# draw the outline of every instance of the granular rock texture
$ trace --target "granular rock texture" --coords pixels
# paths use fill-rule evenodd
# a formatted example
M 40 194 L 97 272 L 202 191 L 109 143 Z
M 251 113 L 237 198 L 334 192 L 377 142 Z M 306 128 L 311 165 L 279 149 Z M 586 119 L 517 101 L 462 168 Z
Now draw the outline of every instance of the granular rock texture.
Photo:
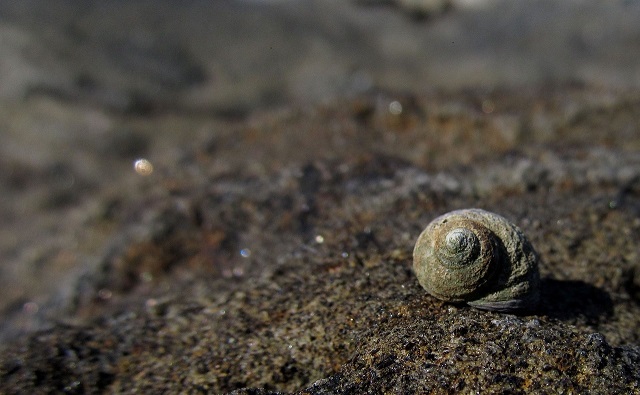
M 105 246 L 64 278 L 69 285 L 34 312 L 42 330 L 15 338 L 0 354 L 0 392 L 137 393 L 310 393 L 558 393 L 630 393 L 640 391 L 640 175 L 640 95 L 574 87 L 530 91 L 476 91 L 416 96 L 380 92 L 306 109 L 257 114 L 244 122 L 223 124 L 171 115 L 120 120 L 140 133 L 162 127 L 210 130 L 180 151 L 179 166 L 168 167 L 118 192 L 109 188 L 83 226 L 103 228 Z M 478 207 L 499 213 L 520 227 L 539 253 L 542 291 L 540 309 L 523 316 L 487 312 L 435 300 L 420 287 L 411 269 L 413 244 L 423 227 L 439 214 L 465 207 Z M 402 111 L 389 111 L 391 102 L 401 103 Z

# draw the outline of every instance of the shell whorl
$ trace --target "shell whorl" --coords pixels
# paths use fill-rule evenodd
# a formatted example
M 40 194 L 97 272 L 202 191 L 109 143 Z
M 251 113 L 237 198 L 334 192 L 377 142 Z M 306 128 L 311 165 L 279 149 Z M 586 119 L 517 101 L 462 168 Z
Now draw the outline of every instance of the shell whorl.
M 465 266 L 472 261 L 478 256 L 481 249 L 480 241 L 476 235 L 472 230 L 464 228 L 455 228 L 447 233 L 441 246 L 435 252 L 442 263 L 451 267 Z
M 455 302 L 465 302 L 476 307 L 493 310 L 512 310 L 532 307 L 538 301 L 538 289 L 539 277 L 537 267 L 537 255 L 520 230 L 501 216 L 479 209 L 456 210 L 436 218 L 427 226 L 418 239 L 414 251 L 414 270 L 421 285 L 432 295 L 443 300 Z

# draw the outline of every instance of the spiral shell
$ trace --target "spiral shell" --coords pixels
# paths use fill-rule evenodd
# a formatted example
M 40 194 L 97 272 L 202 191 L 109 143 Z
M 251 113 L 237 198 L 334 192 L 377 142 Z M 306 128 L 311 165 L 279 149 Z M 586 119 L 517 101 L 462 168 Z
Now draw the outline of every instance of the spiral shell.
M 430 294 L 442 300 L 454 302 L 465 302 L 471 306 L 486 310 L 509 311 L 535 308 L 539 300 L 539 285 L 538 258 L 537 254 L 520 229 L 501 216 L 481 209 L 466 209 L 453 211 L 436 218 L 426 227 L 417 240 L 413 254 L 413 267 L 419 282 Z

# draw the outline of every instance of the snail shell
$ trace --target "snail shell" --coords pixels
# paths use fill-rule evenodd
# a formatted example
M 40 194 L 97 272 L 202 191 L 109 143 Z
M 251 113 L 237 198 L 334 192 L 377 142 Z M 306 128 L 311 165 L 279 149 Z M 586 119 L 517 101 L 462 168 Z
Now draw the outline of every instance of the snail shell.
M 501 216 L 481 209 L 466 209 L 453 211 L 436 218 L 426 227 L 417 240 L 413 254 L 413 267 L 419 282 L 430 294 L 442 300 L 454 302 L 464 302 L 476 308 L 500 311 L 509 311 L 534 308 L 539 300 L 539 285 L 538 258 L 537 254 L 520 229 Z

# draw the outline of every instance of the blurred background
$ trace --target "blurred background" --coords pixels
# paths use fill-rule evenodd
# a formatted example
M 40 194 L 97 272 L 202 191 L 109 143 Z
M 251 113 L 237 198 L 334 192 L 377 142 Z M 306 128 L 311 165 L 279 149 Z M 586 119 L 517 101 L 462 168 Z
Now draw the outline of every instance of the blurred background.
M 1 30 L 0 98 L 19 101 L 33 95 L 46 95 L 117 111 L 140 112 L 156 110 L 204 111 L 232 116 L 243 115 L 259 106 L 308 103 L 378 88 L 419 91 L 436 88 L 489 87 L 565 82 L 578 82 L 621 87 L 637 86 L 640 82 L 637 58 L 640 51 L 640 1 L 548 0 L 521 1 L 479 0 L 359 0 L 343 1 L 321 0 L 161 0 L 107 0 L 99 1 L 53 0 L 3 1 L 0 6 Z
M 241 122 L 251 122 L 256 113 L 314 106 L 379 91 L 402 94 L 419 94 L 436 91 L 459 92 L 469 89 L 490 91 L 546 86 L 587 86 L 612 92 L 637 89 L 640 82 L 640 1 L 628 0 L 421 0 L 0 0 L 0 235 L 0 333 L 4 335 L 38 327 L 36 318 L 45 306 L 66 305 L 76 282 L 94 263 L 117 224 L 111 215 L 126 199 L 144 193 L 143 181 L 132 163 L 144 157 L 160 172 L 184 166 L 184 151 Z

